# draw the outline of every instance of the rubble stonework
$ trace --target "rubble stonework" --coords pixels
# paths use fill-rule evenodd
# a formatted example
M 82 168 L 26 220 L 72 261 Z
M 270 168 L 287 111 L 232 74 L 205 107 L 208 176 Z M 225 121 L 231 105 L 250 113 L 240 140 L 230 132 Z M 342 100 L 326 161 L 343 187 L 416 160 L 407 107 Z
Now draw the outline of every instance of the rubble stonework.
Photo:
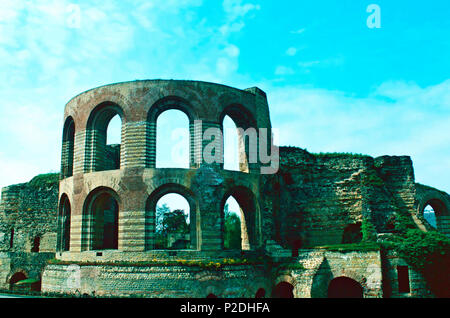
M 0 262 L 2 285 L 7 287 L 13 274 L 19 270 L 42 280 L 43 292 L 113 296 L 186 297 L 250 297 L 261 296 L 328 297 L 336 284 L 352 284 L 362 297 L 434 297 L 420 273 L 410 270 L 410 292 L 398 293 L 397 266 L 407 264 L 400 258 L 376 248 L 341 250 L 326 247 L 344 243 L 354 243 L 363 224 L 372 223 L 374 240 L 390 235 L 392 218 L 399 209 L 409 212 L 420 230 L 433 230 L 423 216 L 424 206 L 431 205 L 435 209 L 438 231 L 450 236 L 449 219 L 450 196 L 444 192 L 415 183 L 412 159 L 406 156 L 384 156 L 376 158 L 352 154 L 314 154 L 296 147 L 279 147 L 279 170 L 273 174 L 261 174 L 262 163 L 248 162 L 251 150 L 245 143 L 240 143 L 241 171 L 224 170 L 221 162 L 205 162 L 202 151 L 210 141 L 202 139 L 204 131 L 212 127 L 221 129 L 224 116 L 229 115 L 239 127 L 272 130 L 266 94 L 258 88 L 242 90 L 206 82 L 153 80 L 121 83 L 95 88 L 73 98 L 65 107 L 61 174 L 58 189 L 56 185 L 33 188 L 26 184 L 3 188 L 1 208 Z M 189 119 L 190 143 L 189 168 L 156 168 L 156 126 L 158 115 L 169 109 L 182 110 Z M 178 193 L 187 199 L 190 208 L 189 248 L 180 250 L 159 250 L 155 248 L 155 211 L 158 200 L 167 193 Z M 229 196 L 234 197 L 242 209 L 242 248 L 235 250 L 224 250 L 224 204 Z M 106 127 L 115 114 L 122 118 L 122 143 L 116 146 L 106 145 Z M 38 234 L 41 238 L 41 250 L 33 254 L 30 250 L 30 243 Z M 10 230 L 14 226 L 17 237 L 14 247 L 9 247 Z M 38 261 L 29 257 L 49 252 Z M 19 255 L 28 260 L 20 266 Z

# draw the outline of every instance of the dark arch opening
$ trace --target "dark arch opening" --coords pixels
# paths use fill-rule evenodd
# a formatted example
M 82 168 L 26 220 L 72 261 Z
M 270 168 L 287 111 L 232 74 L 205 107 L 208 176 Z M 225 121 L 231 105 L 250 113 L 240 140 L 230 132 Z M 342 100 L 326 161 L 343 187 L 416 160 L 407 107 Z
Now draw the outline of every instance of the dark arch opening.
M 263 288 L 259 288 L 256 293 L 255 296 L 255 298 L 265 298 L 266 294 L 266 290 Z
M 361 285 L 353 279 L 346 277 L 339 277 L 332 280 L 329 285 L 328 290 L 328 298 L 363 298 L 363 289 Z
M 62 178 L 70 177 L 73 175 L 74 155 L 75 131 L 75 124 L 73 118 L 69 116 L 66 120 L 64 125 L 63 132 L 63 139 L 61 165 L 62 165 L 61 170 L 61 174 Z
M 423 214 L 424 218 L 430 226 L 434 228 L 435 229 L 437 229 L 437 223 L 436 214 L 432 206 L 428 204 L 424 209 Z
M 294 298 L 293 289 L 294 291 L 294 286 L 291 284 L 287 282 L 280 282 L 280 283 L 276 285 L 273 291 L 272 296 L 274 298 Z
M 95 108 L 90 115 L 87 126 L 86 138 L 85 161 L 85 172 L 113 170 L 120 169 L 121 161 L 121 156 L 123 121 L 123 112 L 119 105 L 109 102 L 104 102 Z M 111 142 L 120 142 L 118 145 Z M 113 129 L 109 129 L 111 123 Z M 108 141 L 108 135 L 110 140 Z
M 14 285 L 18 282 L 27 279 L 27 277 L 24 273 L 20 272 L 16 272 L 10 279 L 10 288 L 11 290 L 14 289 L 15 286 Z
M 88 197 L 85 216 L 85 223 L 87 226 L 87 231 L 84 233 L 88 235 L 87 241 L 89 250 L 95 250 L 118 249 L 118 236 L 119 206 L 117 196 L 113 190 L 103 188 L 95 191 L 93 194 Z
M 14 244 L 14 228 L 11 228 L 10 233 L 10 243 L 9 241 L 10 245 L 9 243 L 11 249 L 13 248 Z
M 60 204 L 58 216 L 58 230 L 57 251 L 69 251 L 70 245 L 70 235 L 71 213 L 71 208 L 70 201 L 65 193 L 60 200 Z
M 357 243 L 361 242 L 362 238 L 361 223 L 359 222 L 354 224 L 349 224 L 344 230 L 343 234 L 342 241 L 343 244 L 352 243 Z
M 424 206 L 422 211 L 422 215 L 425 220 L 430 227 L 437 230 L 446 235 L 450 234 L 450 228 L 448 220 L 450 219 L 450 214 L 447 207 L 444 202 L 438 199 L 432 199 L 427 201 Z
M 218 298 L 215 294 L 211 293 L 207 295 L 206 298 Z
M 183 221 L 183 213 L 186 217 L 185 212 L 188 212 L 187 219 L 184 217 L 184 222 L 189 222 L 188 227 L 188 233 L 183 234 L 185 238 L 184 240 L 180 237 L 181 241 L 173 246 L 172 243 L 170 248 L 177 249 L 197 249 L 199 225 L 197 223 L 197 201 L 194 194 L 187 188 L 179 184 L 170 183 L 162 186 L 152 192 L 148 198 L 146 203 L 145 220 L 145 250 L 161 249 L 168 245 L 162 245 L 157 240 L 157 235 L 162 223 L 162 219 L 156 219 L 161 215 L 157 215 L 157 208 L 159 200 L 167 195 L 171 195 L 173 198 L 181 196 L 182 209 L 187 211 L 171 213 L 180 208 L 174 206 L 175 209 L 166 209 L 164 210 L 176 218 Z M 186 238 L 189 238 L 189 242 L 185 242 Z M 185 202 L 187 202 L 188 208 L 186 208 Z
M 225 206 L 231 196 L 236 201 L 239 206 L 240 211 L 241 245 L 241 250 L 252 250 L 256 248 L 260 245 L 260 234 L 261 236 L 260 228 L 259 211 L 257 202 L 255 197 L 251 190 L 241 186 L 239 186 L 232 189 L 226 193 L 221 203 L 222 235 L 222 248 L 225 248 L 225 227 L 226 223 Z
M 34 237 L 33 241 L 33 245 L 31 251 L 32 252 L 39 252 L 40 248 L 40 236 L 35 236 L 37 237 Z
M 234 104 L 225 108 L 224 112 L 220 115 L 220 120 L 223 139 L 223 144 L 222 146 L 223 152 L 222 156 L 223 160 L 222 168 L 230 170 L 237 170 L 243 172 L 250 172 L 253 166 L 257 164 L 258 156 L 258 132 L 255 121 L 252 115 L 244 106 L 238 104 Z

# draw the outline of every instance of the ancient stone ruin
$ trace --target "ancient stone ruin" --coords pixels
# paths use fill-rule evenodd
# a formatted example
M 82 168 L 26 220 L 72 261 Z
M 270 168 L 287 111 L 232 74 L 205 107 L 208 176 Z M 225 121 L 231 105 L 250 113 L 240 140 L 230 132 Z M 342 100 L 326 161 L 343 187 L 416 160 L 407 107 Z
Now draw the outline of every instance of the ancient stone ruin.
M 112 296 L 185 297 L 441 297 L 445 291 L 437 288 L 399 252 L 382 244 L 398 234 L 401 216 L 409 219 L 414 228 L 426 233 L 439 233 L 450 237 L 450 196 L 444 192 L 416 183 L 411 159 L 406 156 L 384 156 L 376 158 L 351 154 L 313 154 L 299 148 L 274 146 L 271 141 L 271 125 L 266 94 L 256 87 L 242 90 L 207 82 L 164 80 L 148 80 L 114 84 L 92 89 L 73 98 L 66 106 L 64 116 L 61 175 L 38 176 L 29 183 L 3 188 L 0 210 L 0 287 L 4 289 L 16 288 L 19 282 L 28 281 L 34 289 L 53 294 Z M 158 116 L 169 109 L 181 110 L 189 119 L 189 168 L 156 168 L 156 136 Z M 158 200 L 170 192 L 183 196 L 189 204 L 189 222 L 187 231 L 173 238 L 168 248 L 160 248 L 156 233 Z M 229 116 L 243 132 L 239 146 L 240 171 L 224 170 L 222 141 L 206 137 L 211 128 L 222 131 L 224 116 Z M 225 248 L 225 203 L 231 195 L 241 208 L 240 247 Z M 108 124 L 117 114 L 122 120 L 121 145 L 108 145 L 106 138 Z M 435 224 L 426 219 L 424 212 L 427 206 L 434 208 Z M 273 156 L 273 162 L 254 160 L 261 153 Z M 212 148 L 215 161 L 208 160 L 205 151 Z M 449 276 L 448 267 L 439 268 L 444 278 Z M 250 141 L 257 137 L 256 148 Z M 248 133 L 253 127 L 258 135 Z

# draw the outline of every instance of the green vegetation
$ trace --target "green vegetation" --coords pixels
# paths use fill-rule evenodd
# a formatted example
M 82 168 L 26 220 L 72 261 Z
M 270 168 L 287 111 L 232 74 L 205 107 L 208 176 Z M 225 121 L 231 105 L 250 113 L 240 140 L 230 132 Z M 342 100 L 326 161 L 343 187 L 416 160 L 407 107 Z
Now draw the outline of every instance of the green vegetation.
M 187 221 L 187 216 L 184 212 L 184 210 L 177 209 L 172 211 L 170 209 L 166 204 L 157 207 L 156 216 L 156 240 L 155 249 L 169 249 L 173 248 L 180 249 L 187 248 L 188 243 L 183 237 L 189 233 L 189 225 Z M 175 241 L 173 242 L 169 242 L 169 238 L 170 236 L 174 237 Z
M 377 174 L 374 170 L 367 170 L 367 172 L 363 175 L 362 180 L 362 184 L 366 186 L 382 187 L 384 184 L 384 180 L 380 177 Z
M 362 242 L 358 243 L 338 244 L 313 247 L 316 248 L 321 249 L 325 249 L 329 251 L 344 252 L 361 252 L 376 251 L 380 249 L 380 244 L 376 242 Z
M 427 281 L 434 293 L 439 297 L 450 297 L 450 291 L 447 286 L 450 286 L 450 239 L 444 235 L 436 231 L 431 231 L 425 232 L 417 228 L 417 227 L 407 212 L 399 209 L 394 220 L 395 233 L 391 239 L 383 244 L 383 248 L 393 250 L 411 266 L 415 270 L 421 273 Z
M 59 182 L 59 173 L 48 173 L 46 174 L 42 174 L 35 177 L 29 182 L 29 185 L 36 188 L 40 188 L 45 187 L 57 185 Z
M 265 262 L 261 256 L 257 258 L 247 258 L 240 259 L 232 258 L 227 258 L 211 260 L 186 260 L 182 259 L 174 260 L 166 260 L 154 259 L 146 261 L 134 262 L 121 261 L 99 262 L 83 262 L 63 261 L 56 259 L 49 260 L 47 264 L 58 265 L 71 265 L 73 264 L 81 266 L 123 266 L 138 267 L 167 266 L 181 266 L 196 267 L 204 269 L 219 269 L 225 266 L 252 265 L 262 264 Z
M 362 238 L 362 242 L 365 243 L 376 242 L 377 238 L 377 232 L 375 227 L 373 223 L 369 220 L 365 218 L 364 217 L 361 226 Z

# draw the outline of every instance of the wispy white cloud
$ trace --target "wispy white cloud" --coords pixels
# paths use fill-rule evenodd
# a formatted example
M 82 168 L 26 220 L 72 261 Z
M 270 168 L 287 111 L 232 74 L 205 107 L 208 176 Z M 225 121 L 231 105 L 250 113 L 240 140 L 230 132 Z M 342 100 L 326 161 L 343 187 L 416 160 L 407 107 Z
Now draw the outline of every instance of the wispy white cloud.
M 297 52 L 297 49 L 295 47 L 291 47 L 286 50 L 286 54 L 289 56 L 295 56 Z
M 277 66 L 274 73 L 276 74 L 274 75 L 291 75 L 295 73 L 293 69 L 292 68 L 281 65 L 279 66 Z
M 294 34 L 301 34 L 305 32 L 306 30 L 306 28 L 299 28 L 301 29 L 293 30 L 289 33 Z

